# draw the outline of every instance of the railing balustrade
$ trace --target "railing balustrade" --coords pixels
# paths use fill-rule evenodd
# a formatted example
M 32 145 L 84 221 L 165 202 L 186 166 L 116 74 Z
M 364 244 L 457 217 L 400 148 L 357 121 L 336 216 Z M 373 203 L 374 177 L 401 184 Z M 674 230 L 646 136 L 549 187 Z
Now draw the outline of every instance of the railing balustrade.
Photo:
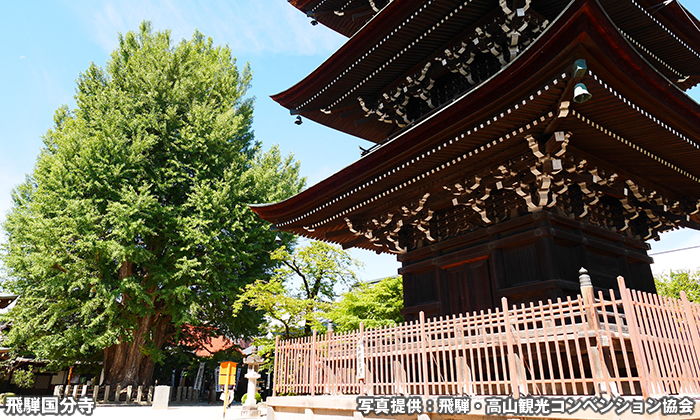
M 627 289 L 621 276 L 619 281 L 620 299 L 610 289 L 607 301 L 601 292 L 594 298 L 592 286 L 582 287 L 582 293 L 575 298 L 510 306 L 504 297 L 501 308 L 426 320 L 422 312 L 418 320 L 394 326 L 340 333 L 314 334 L 310 337 L 276 341 L 274 395 L 462 395 L 597 395 L 637 395 L 650 396 L 700 393 L 700 305 L 688 301 L 683 292 L 680 299 L 673 299 Z

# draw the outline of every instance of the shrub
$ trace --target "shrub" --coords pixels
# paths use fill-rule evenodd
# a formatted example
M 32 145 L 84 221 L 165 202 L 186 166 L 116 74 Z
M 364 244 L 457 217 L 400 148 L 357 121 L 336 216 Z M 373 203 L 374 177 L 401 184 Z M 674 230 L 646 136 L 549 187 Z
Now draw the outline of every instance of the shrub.
M 261 396 L 260 394 L 256 392 L 255 396 L 256 402 L 260 403 L 262 400 Z M 241 403 L 244 404 L 247 399 L 248 394 L 246 392 L 241 399 Z

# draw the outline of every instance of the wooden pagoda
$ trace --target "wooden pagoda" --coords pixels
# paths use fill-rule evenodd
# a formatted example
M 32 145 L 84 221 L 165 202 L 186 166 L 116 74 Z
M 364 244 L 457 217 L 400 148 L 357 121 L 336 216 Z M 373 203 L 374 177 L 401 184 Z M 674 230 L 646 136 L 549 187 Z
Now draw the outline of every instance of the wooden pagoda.
M 421 310 L 429 317 L 496 307 L 503 296 L 515 304 L 576 294 L 579 267 L 587 267 L 596 288 L 617 289 L 616 276 L 623 275 L 632 289 L 655 292 L 646 242 L 663 232 L 683 227 L 700 229 L 700 106 L 683 92 L 700 81 L 700 23 L 677 2 L 639 0 L 289 0 L 312 19 L 350 37 L 346 44 L 300 83 L 272 98 L 295 114 L 375 143 L 358 161 L 294 197 L 278 203 L 251 206 L 276 229 L 338 244 L 396 254 L 402 265 L 406 319 L 415 319 Z

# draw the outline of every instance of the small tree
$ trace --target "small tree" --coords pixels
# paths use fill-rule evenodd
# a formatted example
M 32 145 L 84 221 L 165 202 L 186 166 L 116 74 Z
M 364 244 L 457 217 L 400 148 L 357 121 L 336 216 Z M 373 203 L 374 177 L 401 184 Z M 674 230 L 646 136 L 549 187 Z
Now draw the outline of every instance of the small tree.
M 654 277 L 658 294 L 664 296 L 680 298 L 680 292 L 685 291 L 689 301 L 694 302 L 700 302 L 700 268 L 694 271 L 685 269 L 675 271 L 671 270 L 668 274 L 663 273 Z
M 313 242 L 309 245 L 301 248 L 292 254 L 284 246 L 273 252 L 271 258 L 281 263 L 270 280 L 259 280 L 247 286 L 234 305 L 234 312 L 238 313 L 247 304 L 264 313 L 268 319 L 263 326 L 266 331 L 278 334 L 283 338 L 290 338 L 295 336 L 311 334 L 312 327 L 319 324 L 337 296 L 337 288 L 350 285 L 357 281 L 353 269 L 361 267 L 361 263 L 351 258 L 349 254 L 338 247 L 321 242 Z
M 403 317 L 400 312 L 403 307 L 403 291 L 402 278 L 399 276 L 386 278 L 375 284 L 361 283 L 355 288 L 344 295 L 340 301 L 333 305 L 327 314 L 327 318 L 332 321 L 337 331 L 347 331 L 359 329 L 360 321 L 368 328 L 390 325 L 395 325 L 404 321 Z
M 259 280 L 245 288 L 245 292 L 241 294 L 234 305 L 234 313 L 239 313 L 248 305 L 264 313 L 265 318 L 259 329 L 268 335 L 256 339 L 255 343 L 259 349 L 259 354 L 267 359 L 262 369 L 269 369 L 272 363 L 272 357 L 267 357 L 274 349 L 273 335 L 283 339 L 310 335 L 313 327 L 319 330 L 323 329 L 322 322 L 331 305 L 337 296 L 337 289 L 355 283 L 357 278 L 353 270 L 361 267 L 361 263 L 351 258 L 349 254 L 338 247 L 321 242 L 312 242 L 309 246 L 302 247 L 292 254 L 284 246 L 272 253 L 272 259 L 281 263 L 270 280 Z

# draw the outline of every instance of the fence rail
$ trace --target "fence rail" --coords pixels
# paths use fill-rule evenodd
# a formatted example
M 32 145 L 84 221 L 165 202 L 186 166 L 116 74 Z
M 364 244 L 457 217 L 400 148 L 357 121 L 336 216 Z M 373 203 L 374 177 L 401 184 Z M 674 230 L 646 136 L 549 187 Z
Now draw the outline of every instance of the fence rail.
M 153 404 L 154 386 L 147 387 L 141 386 L 136 387 L 130 386 L 123 388 L 120 386 L 112 387 L 109 385 L 104 386 L 72 385 L 58 385 L 54 387 L 53 395 L 60 397 L 67 397 L 71 396 L 75 398 L 84 397 L 91 397 L 96 403 L 105 404 L 118 403 L 133 404 Z M 190 386 L 190 387 L 181 386 L 171 388 L 170 402 L 175 403 L 195 403 L 199 401 L 199 391 Z
M 586 274 L 582 274 L 581 294 L 574 298 L 511 307 L 503 297 L 502 308 L 427 320 L 421 312 L 418 320 L 394 326 L 340 333 L 325 334 L 276 342 L 274 395 L 286 394 L 413 395 L 524 395 L 641 395 L 700 394 L 700 305 L 689 302 L 683 291 L 679 300 L 627 289 L 623 277 L 618 277 L 620 299 L 610 289 L 607 301 L 601 291 L 596 298 Z

